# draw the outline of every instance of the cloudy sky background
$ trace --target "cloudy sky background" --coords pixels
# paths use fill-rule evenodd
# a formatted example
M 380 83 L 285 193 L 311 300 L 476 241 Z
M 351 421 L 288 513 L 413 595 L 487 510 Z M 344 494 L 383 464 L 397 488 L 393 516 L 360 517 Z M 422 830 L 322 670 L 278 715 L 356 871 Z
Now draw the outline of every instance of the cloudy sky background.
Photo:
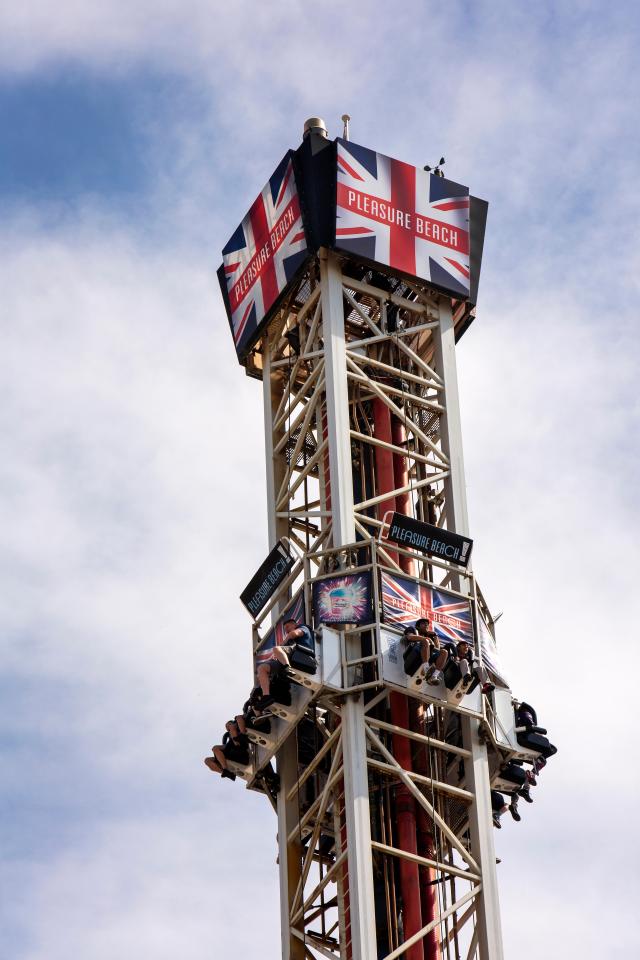
M 0 417 L 1 838 L 0 953 L 5 960 L 223 959 L 259 949 L 264 960 L 280 957 L 274 817 L 265 801 L 212 777 L 201 762 L 250 684 L 250 623 L 236 597 L 267 551 L 260 389 L 236 363 L 214 274 L 223 244 L 286 149 L 297 146 L 306 116 L 322 115 L 334 137 L 347 110 L 354 140 L 418 165 L 447 156 L 446 173 L 491 202 L 477 319 L 458 349 L 470 517 L 476 572 L 494 612 L 504 611 L 498 638 L 514 691 L 534 703 L 559 748 L 519 826 L 509 821 L 497 837 L 506 957 L 628 958 L 640 949 L 636 875 L 638 774 L 634 765 L 637 610 L 638 430 L 638 51 L 640 16 L 633 2 L 404 2 L 391 12 L 386 2 L 268 3 L 158 0 L 30 2 L 0 9 Z

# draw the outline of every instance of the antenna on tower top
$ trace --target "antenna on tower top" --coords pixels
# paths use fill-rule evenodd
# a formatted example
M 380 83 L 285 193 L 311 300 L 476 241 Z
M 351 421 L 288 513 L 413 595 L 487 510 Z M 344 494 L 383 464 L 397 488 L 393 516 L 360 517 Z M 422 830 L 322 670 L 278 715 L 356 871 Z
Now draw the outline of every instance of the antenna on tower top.
M 341 116 L 343 123 L 343 139 L 349 141 L 349 124 L 351 117 L 346 113 Z
M 441 168 L 446 161 L 444 156 L 442 156 L 439 161 L 435 168 L 429 165 L 425 165 L 423 169 L 427 172 L 433 172 L 433 174 L 440 177 L 444 177 L 444 173 L 442 172 Z

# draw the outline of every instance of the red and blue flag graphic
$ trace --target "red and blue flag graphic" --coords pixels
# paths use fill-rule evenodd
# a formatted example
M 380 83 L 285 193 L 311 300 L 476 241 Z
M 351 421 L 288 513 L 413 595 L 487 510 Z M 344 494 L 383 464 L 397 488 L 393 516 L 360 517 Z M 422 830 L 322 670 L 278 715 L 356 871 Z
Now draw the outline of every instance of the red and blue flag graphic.
M 421 278 L 457 295 L 467 297 L 470 289 L 469 240 L 469 214 L 470 202 L 468 188 L 345 140 L 337 139 L 337 201 L 336 246 L 340 248 L 403 273 Z
M 430 622 L 431 628 L 441 640 L 450 643 L 455 643 L 462 639 L 473 645 L 473 630 L 470 601 L 449 592 L 425 585 L 407 578 L 394 576 L 383 572 L 381 576 L 383 612 L 384 622 L 403 628 L 414 624 L 418 618 L 427 618 Z
M 270 659 L 271 651 L 274 646 L 280 646 L 284 644 L 284 623 L 290 619 L 294 619 L 299 624 L 305 623 L 305 613 L 304 596 L 301 590 L 298 595 L 286 609 L 273 628 L 268 633 L 256 654 L 255 659 L 256 665 Z
M 236 349 L 240 355 L 250 343 L 262 321 L 308 255 L 307 244 L 293 168 L 291 153 L 287 153 L 223 250 L 223 267 L 231 315 L 231 323 Z

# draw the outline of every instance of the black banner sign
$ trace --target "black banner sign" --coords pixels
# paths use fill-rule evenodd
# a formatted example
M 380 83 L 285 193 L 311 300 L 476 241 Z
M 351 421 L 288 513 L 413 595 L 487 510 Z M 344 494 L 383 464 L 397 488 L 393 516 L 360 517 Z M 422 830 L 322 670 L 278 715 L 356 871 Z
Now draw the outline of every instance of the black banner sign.
M 464 567 L 468 564 L 472 552 L 473 541 L 469 539 L 437 527 L 394 512 L 387 535 L 388 539 L 399 544 L 428 553 Z
M 281 539 L 267 557 L 240 596 L 241 601 L 249 612 L 255 619 L 287 577 L 295 562 L 294 558 L 289 552 L 285 543 Z

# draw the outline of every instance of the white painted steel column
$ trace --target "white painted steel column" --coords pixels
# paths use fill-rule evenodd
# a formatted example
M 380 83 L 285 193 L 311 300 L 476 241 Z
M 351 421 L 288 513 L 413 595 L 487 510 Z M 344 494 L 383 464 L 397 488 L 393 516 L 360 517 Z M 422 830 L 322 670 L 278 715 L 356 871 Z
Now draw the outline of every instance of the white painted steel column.
M 493 830 L 489 774 L 486 746 L 478 738 L 478 721 L 467 717 L 462 721 L 463 746 L 471 752 L 471 759 L 465 758 L 466 788 L 474 794 L 474 800 L 469 809 L 469 821 L 472 853 L 481 868 L 482 890 L 478 898 L 477 923 L 479 951 L 481 960 L 503 960 L 503 951 L 499 900 Z
M 290 909 L 301 871 L 301 853 L 299 843 L 288 844 L 287 839 L 299 819 L 299 812 L 295 804 L 286 800 L 287 794 L 298 778 L 296 737 L 291 737 L 278 752 L 277 767 L 281 782 L 277 803 L 278 827 L 278 849 L 282 956 L 283 960 L 305 960 L 304 944 L 290 933 Z M 273 548 L 280 536 L 287 533 L 286 521 L 277 519 L 275 497 L 284 476 L 282 465 L 277 463 L 274 457 L 274 448 L 279 438 L 275 438 L 273 428 L 274 412 L 278 404 L 278 398 L 274 396 L 271 374 L 271 348 L 269 336 L 265 335 L 263 344 L 263 393 L 268 529 L 269 549 Z
M 351 452 L 342 283 L 342 273 L 336 254 L 323 250 L 320 254 L 320 267 L 323 331 L 325 356 L 327 423 L 329 450 L 330 483 L 334 547 L 355 542 Z M 353 960 L 376 960 L 377 956 L 366 744 L 363 700 L 361 695 L 346 697 L 341 710 L 343 733 L 345 804 L 348 854 L 349 897 L 352 952 Z
M 440 417 L 441 440 L 444 453 L 450 458 L 451 477 L 445 483 L 445 499 L 448 528 L 464 536 L 469 536 L 462 438 L 453 319 L 450 300 L 441 297 L 439 310 L 440 320 L 439 328 L 433 331 L 436 348 L 436 368 L 444 380 L 444 401 L 445 411 Z
M 265 456 L 268 527 L 268 535 L 269 551 L 273 548 L 277 540 L 275 522 L 276 518 L 275 501 L 274 463 L 273 458 L 274 445 L 273 438 L 273 419 L 271 381 L 271 348 L 268 334 L 266 334 L 263 343 L 263 405 L 265 448 Z
M 301 872 L 301 862 L 302 852 L 300 838 L 296 837 L 290 845 L 287 841 L 288 835 L 292 832 L 301 817 L 296 800 L 287 800 L 287 796 L 298 777 L 297 738 L 293 733 L 280 748 L 277 755 L 277 768 L 281 783 L 277 799 L 278 831 L 278 849 L 281 925 L 282 960 L 305 960 L 304 943 L 291 934 L 291 907 Z
M 284 476 L 283 470 L 276 462 L 274 456 L 274 449 L 276 442 L 273 433 L 274 412 L 277 407 L 277 402 L 273 395 L 273 388 L 271 376 L 271 347 L 269 335 L 265 335 L 263 343 L 263 410 L 264 420 L 265 454 L 268 530 L 269 550 L 273 549 L 280 536 L 288 534 L 286 521 L 277 519 L 275 497 Z
M 465 759 L 466 786 L 474 795 L 474 801 L 469 810 L 469 821 L 472 853 L 480 866 L 482 879 L 482 891 L 478 898 L 477 917 L 478 943 L 481 960 L 503 960 L 502 936 L 493 833 L 489 775 L 486 746 L 478 739 L 478 721 L 470 718 L 462 718 L 463 746 L 471 752 L 471 759 Z M 451 475 L 445 486 L 447 528 L 465 536 L 469 535 L 455 347 L 454 327 L 450 301 L 441 297 L 439 329 L 434 330 L 436 346 L 436 367 L 444 381 L 444 404 L 447 412 L 440 417 L 441 440 L 444 453 L 450 458 Z
M 342 272 L 336 255 L 323 249 L 320 253 L 321 299 L 325 360 L 327 423 L 329 451 L 331 497 L 334 547 L 355 541 L 350 433 L 342 284 Z
M 376 960 L 377 952 L 370 823 L 370 811 L 368 785 L 364 704 L 361 695 L 346 697 L 341 709 L 343 737 L 345 802 L 348 851 L 349 897 L 351 927 L 352 955 L 355 960 Z

